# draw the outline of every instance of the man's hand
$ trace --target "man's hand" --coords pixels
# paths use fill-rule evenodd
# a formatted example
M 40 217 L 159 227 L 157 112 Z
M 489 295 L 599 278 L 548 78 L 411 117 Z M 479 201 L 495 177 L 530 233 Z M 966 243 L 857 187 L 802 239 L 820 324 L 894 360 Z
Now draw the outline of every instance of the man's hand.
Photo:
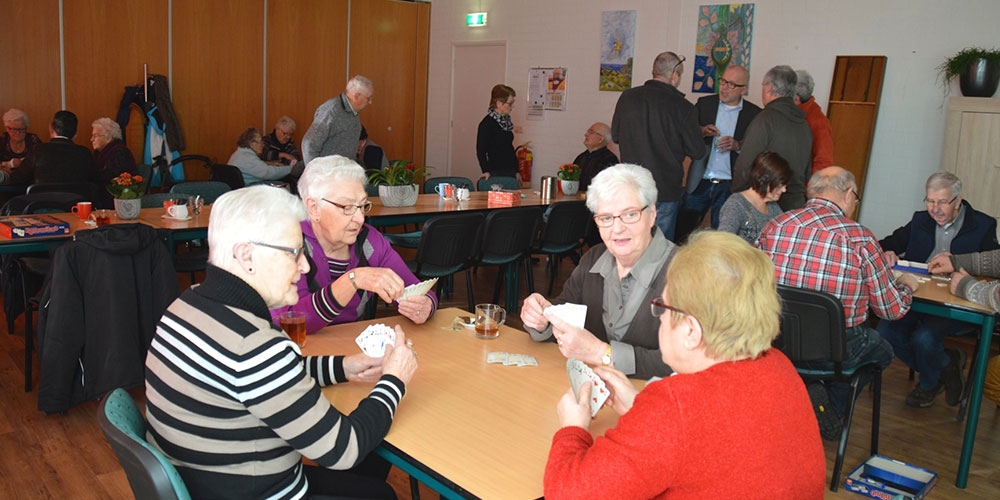
M 908 287 L 911 291 L 915 292 L 919 287 L 920 283 L 913 275 L 906 273 L 901 273 L 897 280 L 900 283 Z
M 885 251 L 883 254 L 887 267 L 894 267 L 897 263 L 899 259 L 897 255 L 894 251 Z
M 710 137 L 719 136 L 720 132 L 714 124 L 707 124 L 709 125 L 702 126 L 701 129 L 703 136 Z
M 955 272 L 950 258 L 952 254 L 949 252 L 942 252 L 931 259 L 928 264 L 928 271 L 933 274 L 946 274 Z

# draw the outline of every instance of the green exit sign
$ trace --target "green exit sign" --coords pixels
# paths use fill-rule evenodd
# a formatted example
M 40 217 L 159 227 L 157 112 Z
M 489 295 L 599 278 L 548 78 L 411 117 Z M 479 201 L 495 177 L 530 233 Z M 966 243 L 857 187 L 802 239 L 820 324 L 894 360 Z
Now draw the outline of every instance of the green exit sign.
M 468 27 L 479 27 L 487 25 L 487 12 L 480 12 L 478 13 L 468 13 L 466 22 Z

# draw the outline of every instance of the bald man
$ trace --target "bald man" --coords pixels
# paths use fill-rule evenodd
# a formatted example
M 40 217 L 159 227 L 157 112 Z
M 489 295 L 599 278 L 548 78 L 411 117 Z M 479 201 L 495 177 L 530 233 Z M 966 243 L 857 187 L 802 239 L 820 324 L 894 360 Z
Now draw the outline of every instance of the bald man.
M 587 149 L 578 155 L 573 163 L 581 167 L 580 189 L 585 191 L 594 177 L 602 170 L 619 162 L 617 156 L 609 150 L 608 146 L 611 141 L 611 133 L 610 128 L 606 123 L 598 122 L 591 125 L 585 133 L 583 144 Z

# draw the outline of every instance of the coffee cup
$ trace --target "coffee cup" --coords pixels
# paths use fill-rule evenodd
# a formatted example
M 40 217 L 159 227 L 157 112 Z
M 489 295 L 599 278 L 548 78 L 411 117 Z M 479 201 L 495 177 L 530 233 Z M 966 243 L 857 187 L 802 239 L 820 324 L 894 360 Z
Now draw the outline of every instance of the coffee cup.
M 175 204 L 167 208 L 167 213 L 169 217 L 177 219 L 184 219 L 188 218 L 189 214 L 187 205 L 181 204 Z
M 454 198 L 455 186 L 451 184 L 442 183 L 435 186 L 435 191 L 443 198 Z
M 85 220 L 89 218 L 92 211 L 92 203 L 84 201 L 85 202 L 79 202 L 71 208 L 72 213 L 76 214 L 81 220 Z
M 105 209 L 100 209 L 92 212 L 89 218 L 95 221 L 97 228 L 111 223 L 113 211 Z
M 477 304 L 476 308 L 475 335 L 480 338 L 487 339 L 494 339 L 498 337 L 500 327 L 504 324 L 506 316 L 506 312 L 501 306 L 494 304 Z
M 456 195 L 457 199 L 462 200 L 466 200 L 470 199 L 470 190 L 465 187 L 461 187 L 456 189 Z

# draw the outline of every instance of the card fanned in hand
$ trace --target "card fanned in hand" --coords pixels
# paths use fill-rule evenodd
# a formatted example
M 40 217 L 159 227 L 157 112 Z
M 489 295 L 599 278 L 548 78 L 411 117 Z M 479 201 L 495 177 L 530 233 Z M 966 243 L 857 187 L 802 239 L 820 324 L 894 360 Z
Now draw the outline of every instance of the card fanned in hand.
M 385 346 L 388 344 L 395 344 L 395 339 L 396 335 L 394 329 L 384 324 L 375 324 L 367 326 L 355 340 L 365 355 L 375 358 L 383 357 L 385 353 Z
M 609 392 L 605 383 L 586 363 L 576 359 L 569 359 L 567 362 L 567 369 L 574 395 L 578 395 L 582 385 L 586 384 L 591 387 L 590 402 L 592 417 L 596 415 L 609 396 Z

